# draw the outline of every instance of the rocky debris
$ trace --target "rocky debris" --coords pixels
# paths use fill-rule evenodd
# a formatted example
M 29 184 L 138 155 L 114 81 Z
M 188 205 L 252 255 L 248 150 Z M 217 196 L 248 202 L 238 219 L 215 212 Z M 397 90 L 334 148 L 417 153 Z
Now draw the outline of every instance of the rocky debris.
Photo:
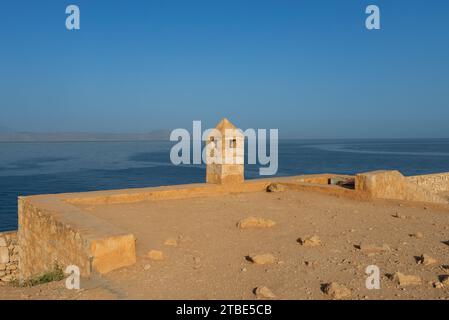
M 276 262 L 276 258 L 271 254 L 259 254 L 261 255 L 256 255 L 248 256 L 247 259 L 248 260 L 255 264 L 262 265 L 268 264 L 272 264 Z
M 403 215 L 399 214 L 401 213 L 396 212 L 396 213 L 392 215 L 392 217 L 402 219 L 406 219 L 407 217 Z
M 268 288 L 264 286 L 260 286 L 262 287 L 257 287 L 254 291 L 255 294 L 258 299 L 271 299 L 276 298 L 275 294 Z
M 196 269 L 202 268 L 200 267 L 202 266 L 200 257 L 194 256 L 193 259 L 194 264 L 193 268 Z
M 320 246 L 322 243 L 319 237 L 315 235 L 311 237 L 301 238 L 300 238 L 296 241 L 299 242 L 302 246 L 311 247 Z
M 322 291 L 327 295 L 331 296 L 333 300 L 334 299 L 338 299 L 337 300 L 341 299 L 348 298 L 351 296 L 351 290 L 344 286 L 335 282 L 331 282 L 331 283 L 324 284 L 322 287 Z
M 389 252 L 391 251 L 390 247 L 386 244 L 381 245 L 383 246 L 378 246 L 371 244 L 360 244 L 359 246 L 355 246 L 363 253 L 369 255 L 379 254 L 382 253 Z
M 420 232 L 415 232 L 417 233 L 410 234 L 410 236 L 415 238 L 418 239 L 422 239 L 424 237 L 422 233 Z
M 178 245 L 178 240 L 173 238 L 169 238 L 164 241 L 164 245 L 168 246 L 177 247 Z
M 441 265 L 441 269 L 446 272 L 449 272 L 449 265 Z
M 162 251 L 156 250 L 150 250 L 147 255 L 151 260 L 160 261 L 164 259 L 164 256 Z
M 266 191 L 269 192 L 281 192 L 285 190 L 285 186 L 282 185 L 277 183 L 271 183 L 267 186 Z
M 255 217 L 251 216 L 252 217 L 248 217 L 241 220 L 237 223 L 237 227 L 241 229 L 258 228 L 268 228 L 273 227 L 276 223 L 273 221 L 269 219 Z
M 444 286 L 441 282 L 437 281 L 435 282 L 434 283 L 433 281 L 432 286 L 437 289 L 441 289 L 445 287 Z
M 304 261 L 304 264 L 308 267 L 310 267 L 315 268 L 319 266 L 319 262 L 317 261 Z
M 432 265 L 437 263 L 437 260 L 434 258 L 426 254 L 422 254 L 417 260 L 417 263 L 420 264 L 427 266 Z
M 422 285 L 422 280 L 419 276 L 411 275 L 407 275 L 403 274 L 400 272 L 396 272 L 393 276 L 393 280 L 398 283 L 401 287 L 410 286 Z
M 151 269 L 151 265 L 147 264 L 143 266 L 143 270 L 146 271 L 150 270 Z
M 444 275 L 440 276 L 440 281 L 445 287 L 449 287 L 449 275 Z

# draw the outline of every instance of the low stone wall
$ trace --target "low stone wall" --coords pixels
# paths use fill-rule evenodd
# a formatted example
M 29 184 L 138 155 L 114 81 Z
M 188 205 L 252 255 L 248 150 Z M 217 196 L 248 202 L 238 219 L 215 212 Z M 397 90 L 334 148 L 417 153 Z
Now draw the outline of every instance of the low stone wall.
M 447 200 L 437 194 L 430 189 L 423 187 L 415 183 L 412 183 L 398 171 L 394 170 L 379 170 L 381 171 L 376 171 L 358 174 L 356 175 L 355 184 L 356 191 L 367 194 L 373 198 L 403 200 L 417 202 L 425 202 L 443 204 L 448 204 Z
M 65 204 L 57 194 L 52 196 L 41 196 L 19 197 L 18 215 L 19 221 L 18 242 L 20 246 L 19 273 L 19 281 L 23 281 L 55 270 L 55 266 L 64 270 L 68 265 L 74 265 L 78 267 L 82 276 L 88 276 L 93 272 L 105 273 L 115 269 L 135 263 L 135 237 L 111 225 L 106 221 L 99 219 L 76 208 Z
M 421 187 L 424 187 L 429 190 L 436 193 L 449 192 L 449 172 L 447 173 L 443 173 L 426 175 L 422 175 L 407 177 L 408 181 L 417 185 Z
M 11 232 L 4 232 L 0 233 L 0 283 L 5 282 L 9 282 L 17 279 L 18 272 L 19 254 L 19 250 L 17 232 L 13 231 Z

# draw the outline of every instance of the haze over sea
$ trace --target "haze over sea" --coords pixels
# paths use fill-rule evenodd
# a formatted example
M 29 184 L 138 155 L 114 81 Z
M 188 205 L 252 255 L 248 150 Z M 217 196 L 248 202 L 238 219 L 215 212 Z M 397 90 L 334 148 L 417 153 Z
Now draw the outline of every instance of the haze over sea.
M 170 163 L 169 153 L 173 142 L 163 141 L 131 141 L 129 142 L 69 142 L 47 143 L 0 143 L 0 231 L 17 229 L 17 196 L 22 195 L 73 192 L 169 185 L 200 182 L 205 181 L 205 165 L 188 165 L 176 166 Z M 427 139 L 409 140 L 279 140 L 279 165 L 278 176 L 320 173 L 332 173 L 349 174 L 380 169 L 397 169 L 406 175 L 422 174 L 449 171 L 449 139 Z M 245 175 L 247 179 L 259 178 L 259 165 L 247 166 L 245 168 Z

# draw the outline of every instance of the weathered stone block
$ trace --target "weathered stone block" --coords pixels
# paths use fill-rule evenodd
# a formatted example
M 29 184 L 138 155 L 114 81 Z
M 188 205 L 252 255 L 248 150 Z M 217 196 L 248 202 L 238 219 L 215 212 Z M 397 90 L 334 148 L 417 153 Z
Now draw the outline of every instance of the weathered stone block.
M 0 247 L 0 263 L 3 264 L 9 263 L 10 259 L 9 255 L 9 251 L 7 247 Z
M 416 184 L 409 182 L 399 171 L 394 170 L 390 171 L 376 171 L 359 174 L 356 175 L 355 182 L 355 187 L 356 191 L 364 192 L 374 198 L 390 199 L 405 200 L 409 201 L 443 203 L 446 204 L 449 203 L 444 199 L 431 191 Z

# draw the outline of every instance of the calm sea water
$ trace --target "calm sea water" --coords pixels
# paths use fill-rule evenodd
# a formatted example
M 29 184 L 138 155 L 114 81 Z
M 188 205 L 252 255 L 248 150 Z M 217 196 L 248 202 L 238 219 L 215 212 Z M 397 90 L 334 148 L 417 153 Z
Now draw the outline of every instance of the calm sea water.
M 26 195 L 101 190 L 203 182 L 205 178 L 205 167 L 199 165 L 193 166 L 175 166 L 170 163 L 169 154 L 172 143 L 166 142 L 72 142 L 68 143 L 0 143 L 0 231 L 17 229 L 17 195 Z M 331 173 L 349 174 L 380 169 L 398 169 L 406 175 L 422 174 L 449 171 L 449 139 L 437 140 L 362 140 L 281 140 L 279 144 L 279 166 L 278 175 L 289 175 L 332 172 Z M 258 166 L 246 166 L 246 178 L 258 178 Z

